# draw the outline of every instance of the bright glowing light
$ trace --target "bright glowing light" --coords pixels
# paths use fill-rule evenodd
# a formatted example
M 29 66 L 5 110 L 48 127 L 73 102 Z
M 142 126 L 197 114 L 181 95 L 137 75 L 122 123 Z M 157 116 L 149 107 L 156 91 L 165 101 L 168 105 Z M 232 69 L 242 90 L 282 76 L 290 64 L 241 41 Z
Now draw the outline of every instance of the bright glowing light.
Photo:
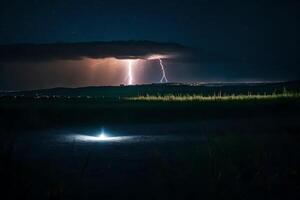
M 99 136 L 99 140 L 106 140 L 110 137 L 108 137 L 103 133 L 102 132 Z
M 148 55 L 147 60 L 151 60 L 164 59 L 171 58 L 175 56 L 169 55 L 165 55 L 157 54 L 153 54 L 149 56 Z
M 160 81 L 160 83 L 166 82 L 164 83 L 167 83 L 168 82 L 165 71 L 165 68 L 163 64 L 162 59 L 165 59 L 174 57 L 176 55 L 166 55 L 154 54 L 149 56 L 148 55 L 147 60 L 159 60 L 159 63 L 161 67 L 162 73 L 162 77 Z
M 65 141 L 66 138 L 68 142 L 73 143 L 74 141 L 86 143 L 84 142 L 89 142 L 110 143 L 138 143 L 142 142 L 143 143 L 148 142 L 169 141 L 183 141 L 192 139 L 193 140 L 204 140 L 206 139 L 201 136 L 189 136 L 185 135 L 185 136 L 164 135 L 144 135 L 124 136 L 106 136 L 105 139 L 100 139 L 100 136 L 81 135 L 79 134 L 73 134 L 71 135 L 67 135 L 63 136 Z
M 158 58 L 158 60 L 159 60 L 162 72 L 162 77 L 160 81 L 162 84 L 163 82 L 164 80 L 166 84 L 168 81 L 166 77 L 164 66 L 162 62 L 161 58 Z
M 123 136 L 111 137 L 104 135 L 106 136 L 100 136 L 102 135 L 97 136 L 79 135 L 73 135 L 69 137 L 70 141 L 74 141 L 74 139 L 75 139 L 82 142 L 115 142 L 130 141 L 135 139 L 137 137 L 135 136 Z
M 127 80 L 127 82 L 128 80 L 127 85 L 132 85 L 133 83 L 133 78 L 132 67 L 132 63 L 133 61 L 132 60 L 128 60 L 128 69 Z

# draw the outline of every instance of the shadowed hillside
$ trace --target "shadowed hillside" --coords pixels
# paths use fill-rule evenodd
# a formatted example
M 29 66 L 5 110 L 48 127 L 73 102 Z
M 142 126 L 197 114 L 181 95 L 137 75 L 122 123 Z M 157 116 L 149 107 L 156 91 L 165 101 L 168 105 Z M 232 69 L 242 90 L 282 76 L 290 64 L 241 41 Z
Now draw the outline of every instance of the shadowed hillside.
M 221 93 L 230 95 L 231 94 L 239 95 L 240 94 L 270 94 L 274 92 L 280 92 L 284 90 L 295 92 L 300 92 L 300 81 L 292 81 L 290 82 L 264 83 L 227 83 L 205 84 L 194 85 L 188 84 L 179 84 L 175 83 L 163 84 L 136 85 L 130 86 L 97 86 L 77 88 L 59 88 L 36 90 L 27 91 L 9 92 L 4 92 L 0 93 L 3 96 L 25 96 L 30 97 L 40 95 L 38 96 L 46 95 L 51 96 L 55 95 L 60 96 L 88 96 L 105 97 L 112 98 L 125 97 L 149 95 L 154 95 L 161 94 L 159 95 L 170 94 L 177 94 L 186 95 L 191 94 L 212 95 Z

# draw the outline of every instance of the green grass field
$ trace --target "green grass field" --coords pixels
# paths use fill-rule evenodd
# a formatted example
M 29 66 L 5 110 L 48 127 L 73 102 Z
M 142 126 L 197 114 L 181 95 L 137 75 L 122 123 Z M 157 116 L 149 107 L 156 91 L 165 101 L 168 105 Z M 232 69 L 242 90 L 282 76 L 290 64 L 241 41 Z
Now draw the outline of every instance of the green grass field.
M 1 114 L 0 119 L 3 125 L 15 128 L 25 128 L 22 126 L 32 126 L 57 125 L 76 124 L 80 125 L 87 124 L 112 123 L 138 123 L 169 122 L 194 122 L 203 120 L 218 119 L 237 118 L 278 117 L 290 117 L 299 116 L 298 111 L 300 108 L 300 93 L 294 92 L 289 92 L 283 91 L 271 94 L 267 94 L 227 95 L 226 93 L 213 95 L 196 95 L 186 94 L 146 95 L 127 97 L 92 97 L 88 96 L 74 97 L 53 97 L 49 96 L 45 97 L 6 97 L 0 98 L 0 110 Z M 13 125 L 18 123 L 18 126 Z
M 189 101 L 233 101 L 254 100 L 258 100 L 275 99 L 285 99 L 296 98 L 300 98 L 300 93 L 298 93 L 283 91 L 282 93 L 264 94 L 253 94 L 243 95 L 229 94 L 231 95 L 221 93 L 212 95 L 204 96 L 206 95 L 182 95 L 180 94 L 176 95 L 172 94 L 160 95 L 161 94 L 155 95 L 150 95 L 140 96 L 125 98 L 126 100 L 141 101 L 180 101 L 184 102 Z

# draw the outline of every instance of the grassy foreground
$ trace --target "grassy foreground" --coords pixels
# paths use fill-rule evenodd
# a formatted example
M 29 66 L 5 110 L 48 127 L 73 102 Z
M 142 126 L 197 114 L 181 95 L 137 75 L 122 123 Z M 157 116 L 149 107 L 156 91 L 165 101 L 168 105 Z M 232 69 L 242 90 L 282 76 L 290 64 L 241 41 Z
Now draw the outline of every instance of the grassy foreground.
M 182 95 L 180 94 L 176 95 L 172 94 L 162 95 L 149 95 L 132 97 L 126 98 L 127 100 L 140 101 L 230 101 L 251 100 L 256 100 L 277 99 L 296 98 L 300 98 L 300 93 L 296 93 L 283 91 L 282 93 L 264 94 L 255 94 L 253 95 L 249 93 L 248 95 L 236 95 L 234 94 L 228 95 L 220 93 L 216 95 L 217 94 L 211 95 L 213 96 L 195 95 Z
M 15 129 L 21 129 L 33 127 L 40 127 L 74 125 L 88 125 L 106 123 L 111 123 L 115 124 L 124 123 L 139 123 L 174 122 L 178 123 L 187 122 L 194 122 L 214 119 L 222 119 L 259 118 L 263 117 L 271 119 L 275 117 L 285 118 L 288 117 L 299 117 L 300 101 L 300 93 L 282 91 L 281 93 L 248 95 L 227 95 L 224 93 L 216 95 L 192 95 L 176 94 L 170 95 L 136 96 L 120 98 L 92 97 L 27 97 L 6 97 L 0 98 L 0 122 L 2 125 L 2 129 L 10 128 Z

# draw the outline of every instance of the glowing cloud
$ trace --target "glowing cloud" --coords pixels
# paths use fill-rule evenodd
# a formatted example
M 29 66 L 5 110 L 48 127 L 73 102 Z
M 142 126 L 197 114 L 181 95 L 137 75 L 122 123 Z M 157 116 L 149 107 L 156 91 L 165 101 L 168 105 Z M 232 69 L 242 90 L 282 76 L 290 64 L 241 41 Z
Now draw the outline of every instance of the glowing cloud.
M 174 58 L 177 56 L 173 55 L 169 54 L 170 55 L 162 54 L 152 54 L 154 55 L 150 55 L 145 59 L 149 60 L 153 60 L 166 59 Z

